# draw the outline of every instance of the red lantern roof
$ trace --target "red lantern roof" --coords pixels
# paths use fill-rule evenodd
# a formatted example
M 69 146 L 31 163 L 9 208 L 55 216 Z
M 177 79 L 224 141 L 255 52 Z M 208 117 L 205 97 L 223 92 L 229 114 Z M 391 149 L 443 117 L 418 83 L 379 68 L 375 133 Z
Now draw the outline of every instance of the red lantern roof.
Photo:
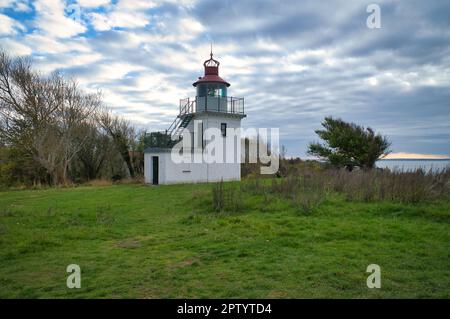
M 219 76 L 219 68 L 220 62 L 214 59 L 213 60 L 213 55 L 212 50 L 210 54 L 210 59 L 206 60 L 203 65 L 204 65 L 204 76 L 199 78 L 193 85 L 195 88 L 198 84 L 203 83 L 222 83 L 226 85 L 228 87 L 231 85 Z

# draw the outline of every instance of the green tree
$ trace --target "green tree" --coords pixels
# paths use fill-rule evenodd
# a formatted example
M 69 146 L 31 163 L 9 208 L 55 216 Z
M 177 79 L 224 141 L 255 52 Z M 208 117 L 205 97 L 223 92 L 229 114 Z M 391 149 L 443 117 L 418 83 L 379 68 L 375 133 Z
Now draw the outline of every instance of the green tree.
M 369 127 L 365 128 L 356 124 L 346 122 L 340 119 L 335 119 L 331 117 L 326 117 L 322 123 L 323 129 L 314 131 L 325 143 L 310 143 L 308 150 L 308 154 L 327 160 L 332 165 L 338 167 L 345 167 L 351 171 L 354 167 L 359 167 L 365 169 L 370 169 L 374 167 L 376 160 L 386 155 L 390 152 L 389 148 L 391 144 L 387 137 L 376 133 Z

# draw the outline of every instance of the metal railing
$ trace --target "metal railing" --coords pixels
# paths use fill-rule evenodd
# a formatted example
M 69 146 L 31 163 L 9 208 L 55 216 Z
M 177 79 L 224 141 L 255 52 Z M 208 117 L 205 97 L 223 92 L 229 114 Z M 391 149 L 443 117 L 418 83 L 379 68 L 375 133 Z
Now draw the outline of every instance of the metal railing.
M 163 131 L 147 133 L 145 135 L 145 141 L 144 143 L 146 147 L 151 147 L 166 148 L 172 146 L 180 138 L 179 134 L 176 134 L 178 129 L 185 118 L 185 115 L 201 112 L 215 112 L 233 114 L 244 115 L 244 98 L 208 96 L 206 97 L 200 97 L 180 99 L 179 114 L 171 124 L 167 130 Z
M 189 102 L 189 99 L 183 99 L 185 100 L 180 100 L 180 116 L 181 114 L 185 114 L 194 113 L 189 111 L 192 107 L 192 103 Z M 180 124 L 182 120 L 181 120 L 179 116 L 174 120 L 166 131 L 169 135 L 173 135 L 172 134 L 177 128 Z M 182 106 L 182 101 L 185 101 L 186 103 L 185 102 Z
M 206 112 L 206 111 L 211 112 L 229 113 L 232 114 L 244 115 L 244 98 L 211 96 L 201 97 L 198 96 L 193 99 L 191 98 L 180 99 L 180 115 L 183 115 L 191 113 Z
M 163 131 L 158 131 L 147 133 L 144 136 L 144 144 L 145 148 L 149 147 L 156 148 L 166 148 L 170 146 L 171 146 L 171 142 L 172 142 L 170 134 L 168 134 L 167 130 Z

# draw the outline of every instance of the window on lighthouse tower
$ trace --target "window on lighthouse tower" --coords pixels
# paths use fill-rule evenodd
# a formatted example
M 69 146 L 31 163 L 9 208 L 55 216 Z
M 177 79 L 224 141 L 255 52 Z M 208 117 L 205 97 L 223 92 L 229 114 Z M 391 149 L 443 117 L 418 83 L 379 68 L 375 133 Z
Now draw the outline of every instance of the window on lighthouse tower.
M 223 137 L 226 137 L 227 124 L 225 123 L 221 123 L 221 133 Z

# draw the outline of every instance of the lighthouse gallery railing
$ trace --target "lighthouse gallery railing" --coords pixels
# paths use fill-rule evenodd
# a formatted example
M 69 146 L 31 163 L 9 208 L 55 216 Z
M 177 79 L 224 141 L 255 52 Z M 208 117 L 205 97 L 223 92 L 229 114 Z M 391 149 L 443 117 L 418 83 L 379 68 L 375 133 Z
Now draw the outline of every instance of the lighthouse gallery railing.
M 189 98 L 181 99 L 179 109 L 180 115 L 202 112 L 214 112 L 234 114 L 240 115 L 244 115 L 244 98 L 211 96 L 201 97 L 198 96 L 194 98 Z

